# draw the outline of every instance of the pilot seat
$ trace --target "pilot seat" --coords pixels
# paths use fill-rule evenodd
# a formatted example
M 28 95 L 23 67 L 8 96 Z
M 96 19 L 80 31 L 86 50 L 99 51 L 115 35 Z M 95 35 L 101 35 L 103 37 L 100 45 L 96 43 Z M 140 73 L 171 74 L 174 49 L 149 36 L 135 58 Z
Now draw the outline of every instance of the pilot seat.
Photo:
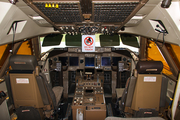
M 119 110 L 120 108 L 121 113 L 131 113 L 132 117 L 157 117 L 159 113 L 160 108 L 165 107 L 167 88 L 168 80 L 164 76 L 163 78 L 161 72 L 163 68 L 163 65 L 161 61 L 139 61 L 137 64 L 135 71 L 133 76 L 132 76 L 127 80 L 125 88 L 121 98 L 120 99 Z
M 12 92 L 14 103 L 15 108 L 17 109 L 23 106 L 26 107 L 33 107 L 38 110 L 42 120 L 45 115 L 48 118 L 52 115 L 53 111 L 57 109 L 58 108 L 60 99 L 63 91 L 63 87 L 62 86 L 58 86 L 51 88 L 51 84 L 48 84 L 47 80 L 44 74 L 40 73 L 40 68 L 37 63 L 36 57 L 32 55 L 12 55 L 9 60 L 10 65 L 12 70 L 9 71 L 10 81 Z

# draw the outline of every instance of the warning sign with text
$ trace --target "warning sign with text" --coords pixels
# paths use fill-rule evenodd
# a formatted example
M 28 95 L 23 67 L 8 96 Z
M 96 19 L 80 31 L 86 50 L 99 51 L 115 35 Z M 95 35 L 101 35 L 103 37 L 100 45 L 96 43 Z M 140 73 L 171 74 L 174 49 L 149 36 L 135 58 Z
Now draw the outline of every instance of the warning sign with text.
M 82 35 L 82 52 L 95 52 L 95 35 Z

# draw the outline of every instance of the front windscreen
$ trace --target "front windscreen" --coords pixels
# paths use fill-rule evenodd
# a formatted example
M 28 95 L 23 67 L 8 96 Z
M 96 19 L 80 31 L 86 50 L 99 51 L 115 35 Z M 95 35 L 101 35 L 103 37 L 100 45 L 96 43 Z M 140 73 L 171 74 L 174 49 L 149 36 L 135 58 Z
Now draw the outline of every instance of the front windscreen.
M 101 47 L 108 46 L 119 46 L 120 44 L 120 42 L 119 35 L 101 35 L 99 36 L 100 42 Z
M 77 35 L 66 35 L 65 38 L 66 43 L 65 41 L 66 45 L 67 46 L 81 46 L 82 45 L 81 40 L 82 36 L 79 34 Z
M 111 58 L 109 57 L 102 57 L 101 61 L 101 65 L 104 66 L 111 66 Z
M 121 39 L 123 44 L 128 45 L 134 47 L 139 48 L 138 40 L 136 36 L 129 34 L 121 34 Z
M 45 36 L 42 44 L 43 48 L 45 46 L 48 46 L 59 45 L 61 42 L 63 35 L 59 34 L 50 34 L 46 36 Z
M 85 57 L 85 66 L 88 67 L 93 67 L 94 65 L 94 57 Z
M 78 57 L 69 57 L 69 65 L 72 66 L 78 66 Z

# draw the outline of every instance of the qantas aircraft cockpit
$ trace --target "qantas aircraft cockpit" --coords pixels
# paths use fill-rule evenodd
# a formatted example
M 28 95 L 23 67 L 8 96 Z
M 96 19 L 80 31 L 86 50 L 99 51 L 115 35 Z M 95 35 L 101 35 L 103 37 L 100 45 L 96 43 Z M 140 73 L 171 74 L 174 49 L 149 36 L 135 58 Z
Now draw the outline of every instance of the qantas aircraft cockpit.
M 48 81 L 53 87 L 58 86 L 63 86 L 64 89 L 63 94 L 63 99 L 68 101 L 69 100 L 71 101 L 72 113 L 72 118 L 75 119 L 77 109 L 81 109 L 83 111 L 84 109 L 88 109 L 92 112 L 86 113 L 89 120 L 94 118 L 90 114 L 103 114 L 99 117 L 95 116 L 100 119 L 105 119 L 108 109 L 109 113 L 113 114 L 111 105 L 112 101 L 116 102 L 116 88 L 124 89 L 127 80 L 133 73 L 134 66 L 137 61 L 137 55 L 129 49 L 122 48 L 104 47 L 96 47 L 94 52 L 89 53 L 85 52 L 82 52 L 82 48 L 78 47 L 68 47 L 66 48 L 56 48 L 52 49 L 47 53 L 45 53 L 43 59 L 39 63 L 42 67 L 41 71 L 45 74 Z M 106 105 L 109 105 L 110 108 L 107 109 Z
M 52 0 L 0 0 L 0 100 L 0 119 L 5 120 L 123 120 L 135 119 L 152 120 L 180 120 L 180 73 L 179 75 L 180 67 L 180 4 L 180 0 Z

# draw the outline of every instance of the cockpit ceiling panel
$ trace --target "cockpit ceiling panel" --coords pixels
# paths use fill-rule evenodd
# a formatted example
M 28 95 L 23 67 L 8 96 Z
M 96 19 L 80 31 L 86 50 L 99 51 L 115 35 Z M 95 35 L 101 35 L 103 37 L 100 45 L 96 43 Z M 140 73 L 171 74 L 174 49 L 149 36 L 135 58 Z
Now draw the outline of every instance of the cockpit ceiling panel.
M 35 2 L 34 5 L 46 16 L 53 22 L 57 24 L 60 23 L 64 22 L 65 23 L 82 22 L 81 13 L 79 9 L 79 3 L 59 3 L 55 2 L 55 3 L 50 2 L 44 3 L 46 2 Z
M 125 2 L 123 3 L 94 3 L 94 22 L 123 22 L 131 13 L 138 4 L 138 2 Z
M 87 3 L 92 5 L 92 10 L 90 10 L 89 9 L 88 14 L 83 14 L 87 12 L 85 11 L 86 12 L 83 11 L 86 6 L 83 5 L 87 5 L 81 0 L 72 1 L 62 0 L 49 1 L 47 0 L 33 0 L 33 3 L 36 7 L 38 9 L 48 18 L 54 23 L 56 24 L 65 23 L 78 23 L 86 21 L 92 22 L 115 23 L 121 23 L 125 21 L 126 19 L 140 3 L 139 4 L 139 0 L 126 0 L 106 1 L 102 1 L 92 0 Z M 83 4 L 80 3 L 83 2 Z

